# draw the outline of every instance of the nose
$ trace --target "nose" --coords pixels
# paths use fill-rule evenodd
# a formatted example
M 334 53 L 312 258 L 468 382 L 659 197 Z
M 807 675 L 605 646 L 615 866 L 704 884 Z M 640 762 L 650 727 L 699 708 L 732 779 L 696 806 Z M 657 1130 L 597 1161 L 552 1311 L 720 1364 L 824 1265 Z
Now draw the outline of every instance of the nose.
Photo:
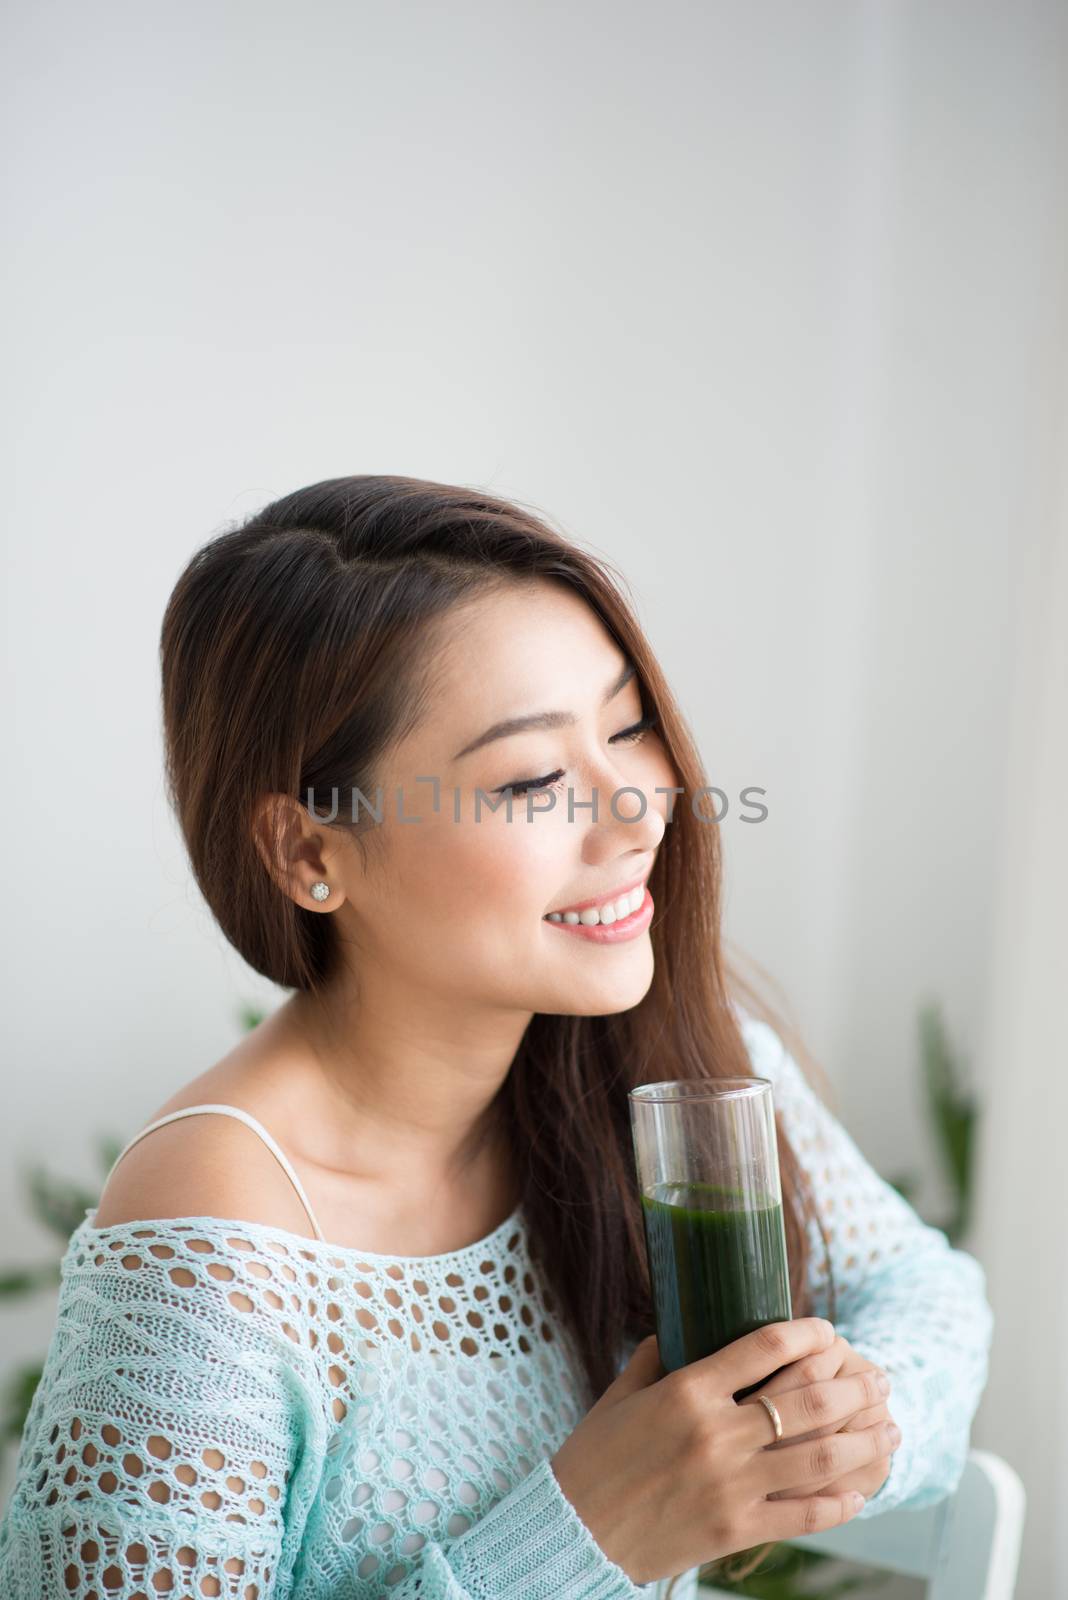
M 622 856 L 632 858 L 636 869 L 641 870 L 643 864 L 635 858 L 647 854 L 649 867 L 666 829 L 665 817 L 653 802 L 654 797 L 635 787 L 627 786 L 606 791 L 598 789 L 596 821 L 592 816 L 583 840 L 583 858 L 591 865 L 600 865 Z

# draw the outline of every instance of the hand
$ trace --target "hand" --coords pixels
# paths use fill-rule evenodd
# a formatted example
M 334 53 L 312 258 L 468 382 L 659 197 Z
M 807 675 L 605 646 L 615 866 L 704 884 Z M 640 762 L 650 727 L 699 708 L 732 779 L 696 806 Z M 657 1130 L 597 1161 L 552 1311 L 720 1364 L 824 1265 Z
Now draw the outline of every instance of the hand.
M 868 1466 L 890 1448 L 882 1426 L 835 1431 L 881 1401 L 873 1370 L 822 1378 L 813 1386 L 798 1380 L 798 1368 L 834 1345 L 833 1329 L 819 1318 L 804 1318 L 764 1325 L 707 1357 L 664 1376 L 655 1337 L 643 1339 L 625 1367 L 551 1459 L 560 1488 L 606 1554 L 640 1585 L 741 1550 L 839 1526 L 855 1514 L 862 1502 L 845 1493 L 829 1493 L 821 1486 Z M 762 1406 L 735 1402 L 735 1393 L 761 1383 L 791 1363 L 790 1383 L 776 1391 L 784 1439 L 769 1450 L 770 1424 Z M 834 1437 L 810 1437 L 813 1419 L 830 1426 Z
M 807 1386 L 824 1383 L 829 1379 L 866 1373 L 879 1373 L 881 1369 L 854 1350 L 843 1336 L 838 1335 L 828 1348 L 809 1355 L 783 1368 L 756 1391 L 773 1397 Z M 898 1447 L 899 1439 L 887 1454 L 835 1478 L 821 1488 L 821 1493 L 834 1494 L 856 1489 L 869 1498 L 881 1487 L 889 1474 L 893 1450 Z M 895 1423 L 888 1406 L 888 1397 L 883 1397 L 875 1404 L 862 1407 L 844 1420 L 828 1421 L 792 1442 L 823 1437 L 835 1432 L 854 1432 Z M 799 1489 L 785 1489 L 768 1496 L 773 1500 L 799 1493 Z M 770 1448 L 782 1448 L 774 1440 Z

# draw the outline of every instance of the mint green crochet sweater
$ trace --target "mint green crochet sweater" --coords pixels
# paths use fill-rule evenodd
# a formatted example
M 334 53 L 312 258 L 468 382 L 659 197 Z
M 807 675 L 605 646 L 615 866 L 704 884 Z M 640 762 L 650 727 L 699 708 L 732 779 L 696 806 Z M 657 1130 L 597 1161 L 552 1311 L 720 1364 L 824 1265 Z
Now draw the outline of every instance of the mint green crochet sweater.
M 0 1526 L 0 1595 L 5 1600 L 123 1600 L 218 1596 L 228 1600 L 625 1600 L 664 1593 L 666 1582 L 637 1588 L 600 1548 L 558 1486 L 548 1461 L 592 1403 L 573 1348 L 531 1255 L 519 1210 L 480 1242 L 441 1256 L 396 1259 L 244 1221 L 200 1217 L 96 1227 L 89 1212 L 65 1253 L 57 1325 L 22 1440 L 13 1493 Z M 968 1450 L 970 1424 L 985 1382 L 992 1321 L 982 1266 L 922 1220 L 870 1167 L 766 1024 L 744 1020 L 754 1073 L 769 1077 L 793 1147 L 811 1175 L 831 1249 L 838 1303 L 828 1304 L 822 1245 L 812 1222 L 814 1309 L 892 1376 L 890 1407 L 904 1434 L 886 1482 L 859 1515 L 931 1503 L 957 1486 Z M 695 1594 L 694 1572 L 675 1586 L 676 1600 Z

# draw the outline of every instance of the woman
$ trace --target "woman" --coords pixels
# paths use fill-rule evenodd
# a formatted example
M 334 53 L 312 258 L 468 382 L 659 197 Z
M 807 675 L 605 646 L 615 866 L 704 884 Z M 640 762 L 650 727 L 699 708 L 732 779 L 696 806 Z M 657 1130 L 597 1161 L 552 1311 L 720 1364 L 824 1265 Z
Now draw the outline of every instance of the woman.
M 815 1095 L 720 953 L 718 832 L 697 795 L 704 781 L 694 745 L 653 655 L 609 570 L 522 508 L 473 490 L 404 478 L 355 476 L 301 489 L 203 546 L 176 583 L 161 632 L 168 787 L 202 893 L 231 944 L 291 996 L 234 1050 L 179 1089 L 131 1142 L 67 1250 L 57 1327 L 20 1450 L 16 1487 L 0 1536 L 0 1591 L 7 1600 L 178 1595 L 287 1600 L 394 1595 L 412 1599 L 619 1600 L 649 1591 L 693 1594 L 696 1565 L 902 1503 L 924 1504 L 956 1485 L 985 1376 L 991 1321 L 982 1271 L 880 1180 Z M 794 1314 L 669 1377 L 658 1363 L 629 1131 L 626 1090 L 647 1080 L 755 1074 L 774 1081 Z M 756 1383 L 772 1407 L 732 1398 Z

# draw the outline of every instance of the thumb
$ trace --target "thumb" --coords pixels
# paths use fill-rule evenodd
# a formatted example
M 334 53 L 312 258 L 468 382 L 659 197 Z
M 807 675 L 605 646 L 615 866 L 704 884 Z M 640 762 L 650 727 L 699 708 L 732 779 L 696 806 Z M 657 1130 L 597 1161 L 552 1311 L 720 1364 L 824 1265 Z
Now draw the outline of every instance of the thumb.
M 639 1342 L 626 1365 L 607 1391 L 616 1400 L 647 1387 L 665 1375 L 660 1360 L 656 1335 L 652 1334 Z

